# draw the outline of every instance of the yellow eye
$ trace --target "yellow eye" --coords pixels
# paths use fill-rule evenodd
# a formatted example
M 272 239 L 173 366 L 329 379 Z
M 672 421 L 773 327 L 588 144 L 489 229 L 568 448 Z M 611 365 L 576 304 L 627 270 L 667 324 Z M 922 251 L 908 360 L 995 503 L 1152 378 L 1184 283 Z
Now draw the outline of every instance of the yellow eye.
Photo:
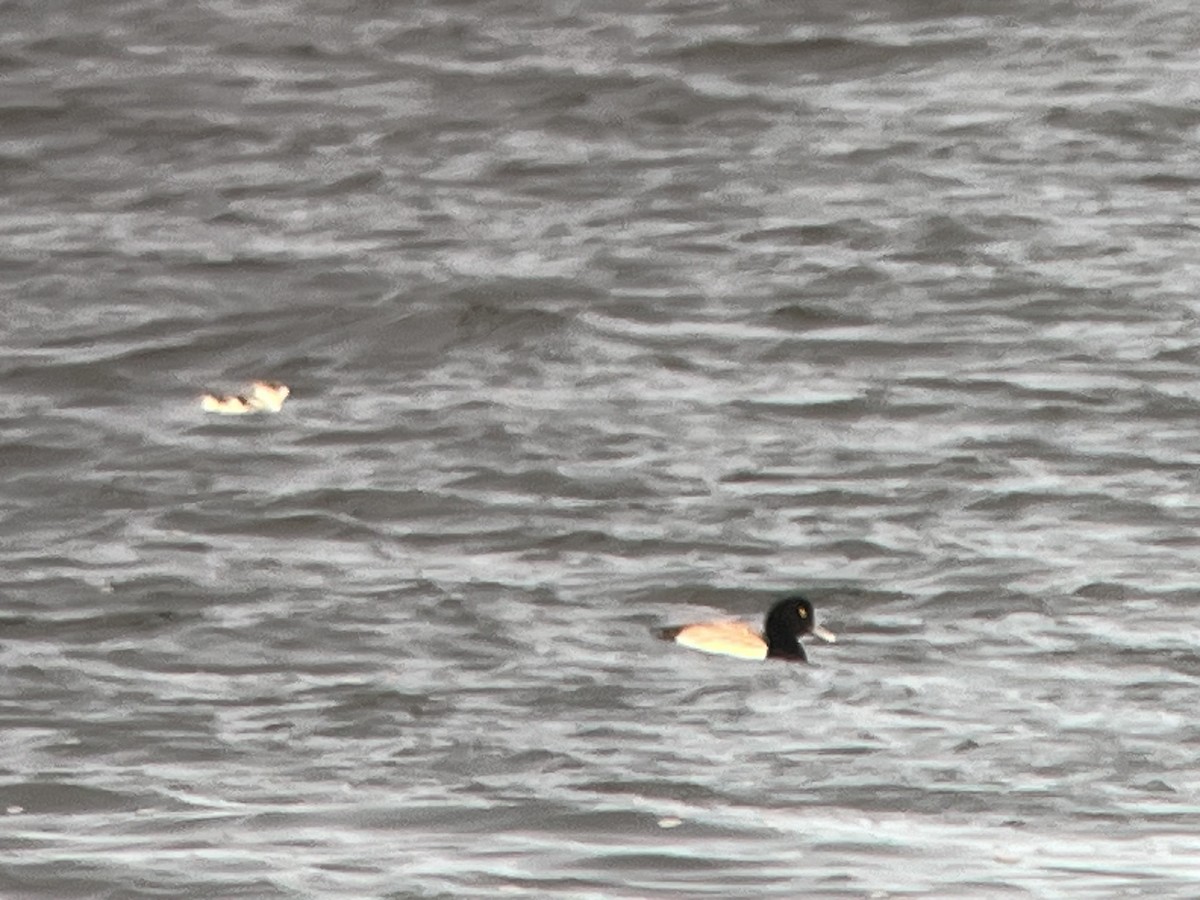
M 807 614 L 803 607 L 797 610 L 799 618 L 806 618 Z

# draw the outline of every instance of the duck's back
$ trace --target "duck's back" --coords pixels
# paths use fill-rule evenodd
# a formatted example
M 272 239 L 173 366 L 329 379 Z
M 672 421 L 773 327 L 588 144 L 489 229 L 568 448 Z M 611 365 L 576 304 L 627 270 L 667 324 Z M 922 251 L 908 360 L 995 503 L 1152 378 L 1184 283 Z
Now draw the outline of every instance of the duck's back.
M 731 621 L 727 622 L 709 622 L 664 629 L 659 632 L 660 638 L 673 641 L 683 646 L 706 652 L 746 659 L 761 660 L 767 658 L 767 644 L 757 632 L 745 623 Z

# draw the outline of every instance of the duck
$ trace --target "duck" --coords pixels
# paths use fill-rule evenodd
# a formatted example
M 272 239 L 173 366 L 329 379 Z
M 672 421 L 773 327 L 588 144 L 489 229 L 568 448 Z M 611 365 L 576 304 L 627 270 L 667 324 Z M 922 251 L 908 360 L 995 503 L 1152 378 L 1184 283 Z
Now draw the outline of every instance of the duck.
M 776 659 L 793 662 L 807 662 L 807 656 L 799 641 L 801 635 L 810 633 L 828 642 L 836 642 L 836 635 L 816 622 L 815 612 L 811 602 L 802 596 L 794 595 L 777 601 L 767 612 L 761 634 L 746 623 L 738 621 L 707 621 L 658 629 L 657 636 L 661 639 L 704 652 L 754 660 Z
M 290 388 L 281 383 L 264 381 L 255 381 L 247 394 L 226 395 L 206 392 L 201 398 L 201 408 L 207 412 L 230 415 L 241 415 L 259 412 L 279 412 L 282 408 L 284 400 L 290 395 Z

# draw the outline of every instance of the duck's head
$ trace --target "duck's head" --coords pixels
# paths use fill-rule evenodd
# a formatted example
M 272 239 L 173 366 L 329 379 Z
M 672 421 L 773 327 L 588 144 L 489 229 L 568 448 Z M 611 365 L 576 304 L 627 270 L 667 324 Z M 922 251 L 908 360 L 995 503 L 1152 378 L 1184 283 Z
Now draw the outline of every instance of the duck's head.
M 806 656 L 798 640 L 801 635 L 811 633 L 827 642 L 836 642 L 836 635 L 817 623 L 813 606 L 806 598 L 797 595 L 778 601 L 768 612 L 764 626 L 764 637 L 768 646 L 767 657 L 804 660 Z

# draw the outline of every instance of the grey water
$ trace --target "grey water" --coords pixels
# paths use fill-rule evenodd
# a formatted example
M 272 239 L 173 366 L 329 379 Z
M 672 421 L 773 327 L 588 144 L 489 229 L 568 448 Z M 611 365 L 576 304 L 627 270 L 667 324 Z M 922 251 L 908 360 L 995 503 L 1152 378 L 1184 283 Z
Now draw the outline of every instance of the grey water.
M 759 0 L 304 2 L 17 2 L 0 10 L 0 898 L 32 898 L 1080 898 L 1200 896 L 1200 382 L 1200 10 L 1179 0 L 1128 3 L 926 0 L 785 4 Z M 722 659 L 654 641 L 655 626 L 707 616 L 758 619 L 774 599 L 799 590 L 841 641 L 809 644 L 810 667 Z M 201 390 L 237 391 L 255 377 L 285 381 L 294 393 L 280 414 L 223 418 L 199 410 Z

